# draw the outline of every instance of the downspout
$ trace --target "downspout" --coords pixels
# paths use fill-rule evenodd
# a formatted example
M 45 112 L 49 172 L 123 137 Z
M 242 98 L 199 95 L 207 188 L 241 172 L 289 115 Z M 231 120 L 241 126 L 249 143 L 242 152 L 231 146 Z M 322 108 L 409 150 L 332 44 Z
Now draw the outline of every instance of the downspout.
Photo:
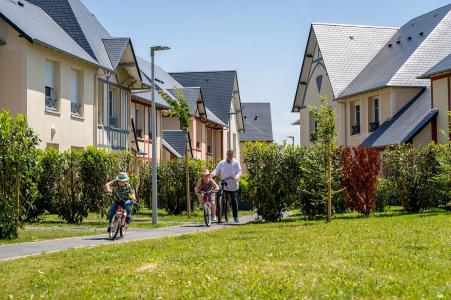
M 98 143 L 97 138 L 98 134 L 98 96 L 99 98 L 98 91 L 98 79 L 99 75 L 95 73 L 94 78 L 94 105 L 93 110 L 94 114 L 93 119 L 94 120 L 93 125 L 93 146 L 97 147 Z

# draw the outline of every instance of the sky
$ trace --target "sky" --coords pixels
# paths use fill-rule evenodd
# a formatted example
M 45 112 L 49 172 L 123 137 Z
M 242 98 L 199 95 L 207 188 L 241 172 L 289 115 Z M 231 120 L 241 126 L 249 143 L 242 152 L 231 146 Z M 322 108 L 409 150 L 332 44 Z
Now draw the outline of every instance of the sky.
M 444 0 L 381 0 L 375 1 L 357 0 L 198 0 L 81 0 L 114 37 L 131 37 L 136 54 L 149 60 L 149 47 L 156 45 L 168 45 L 172 50 L 157 53 L 156 63 L 169 72 L 198 71 L 237 70 L 240 93 L 242 102 L 271 102 L 273 134 L 276 141 L 281 142 L 289 136 L 295 136 L 295 142 L 299 144 L 299 127 L 291 125 L 300 115 L 291 111 L 297 83 L 311 23 L 316 22 L 394 26 L 399 27 L 410 19 L 449 3 Z

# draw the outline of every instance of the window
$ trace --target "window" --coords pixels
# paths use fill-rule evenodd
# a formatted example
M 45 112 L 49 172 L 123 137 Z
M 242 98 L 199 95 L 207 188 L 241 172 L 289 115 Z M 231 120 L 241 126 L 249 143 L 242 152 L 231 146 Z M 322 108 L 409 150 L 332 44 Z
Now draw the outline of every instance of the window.
M 118 127 L 118 120 L 115 114 L 116 107 L 115 106 L 115 94 L 113 89 L 110 89 L 108 92 L 108 111 L 109 121 L 109 125 L 113 127 Z
M 313 111 L 312 113 L 310 110 L 309 115 L 309 129 L 310 141 L 312 142 L 316 140 L 315 133 L 316 127 L 317 129 L 317 123 L 314 117 Z
M 351 135 L 361 134 L 360 133 L 360 104 L 355 104 L 354 102 L 353 107 L 353 112 L 351 118 Z
M 72 114 L 81 116 L 82 114 L 82 101 L 81 97 L 82 93 L 82 73 L 79 71 L 72 69 L 70 72 L 70 79 L 71 87 L 70 85 L 71 95 L 70 93 L 71 101 L 71 112 Z
M 98 83 L 98 92 L 97 98 L 98 96 L 97 107 L 97 121 L 99 125 L 103 125 L 104 123 L 104 85 L 100 80 Z
M 54 149 L 59 150 L 59 144 L 51 143 L 47 143 L 46 146 L 47 149 L 51 148 Z
M 378 97 L 372 97 L 374 98 L 370 98 L 369 105 L 369 121 L 370 119 L 369 126 L 369 132 L 371 132 L 375 130 L 379 127 L 380 122 L 379 120 L 380 102 Z
M 137 136 L 139 138 L 143 138 L 144 130 L 144 119 L 145 115 L 144 114 L 144 107 L 140 105 L 136 104 L 135 105 L 135 115 L 134 119 Z
M 46 60 L 44 69 L 45 69 L 44 83 L 45 87 L 45 108 L 51 110 L 56 111 L 58 110 L 57 95 L 57 63 L 50 61 Z

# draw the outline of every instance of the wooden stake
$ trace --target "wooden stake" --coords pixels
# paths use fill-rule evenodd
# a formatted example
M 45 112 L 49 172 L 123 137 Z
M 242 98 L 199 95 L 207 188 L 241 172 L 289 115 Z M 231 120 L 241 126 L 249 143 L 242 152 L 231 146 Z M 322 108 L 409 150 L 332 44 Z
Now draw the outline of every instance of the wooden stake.
M 187 209 L 188 217 L 190 220 L 191 216 L 191 210 L 190 191 L 189 177 L 188 150 L 188 142 L 187 140 L 185 147 L 185 163 L 186 181 L 186 193 Z

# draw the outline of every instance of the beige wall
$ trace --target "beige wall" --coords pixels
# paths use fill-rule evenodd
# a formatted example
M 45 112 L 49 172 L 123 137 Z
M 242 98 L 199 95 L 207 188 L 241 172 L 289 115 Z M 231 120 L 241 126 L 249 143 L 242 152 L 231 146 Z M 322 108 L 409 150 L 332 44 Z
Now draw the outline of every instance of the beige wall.
M 450 109 L 448 105 L 449 97 L 449 82 L 451 79 L 451 73 L 448 77 L 437 79 L 432 81 L 433 93 L 433 107 L 438 109 L 439 111 L 437 118 L 437 130 L 438 128 L 437 140 L 439 143 L 443 143 L 449 141 L 449 118 L 447 113 Z
M 412 143 L 412 144 L 417 145 L 424 145 L 429 144 L 432 140 L 432 130 L 431 123 L 427 123 L 429 124 L 426 126 L 413 138 Z
M 0 47 L 0 110 L 7 109 L 13 116 L 19 113 L 26 114 L 27 80 L 27 58 L 28 42 L 23 38 L 18 38 L 18 33 L 3 21 L 0 18 L 0 38 L 8 44 Z

